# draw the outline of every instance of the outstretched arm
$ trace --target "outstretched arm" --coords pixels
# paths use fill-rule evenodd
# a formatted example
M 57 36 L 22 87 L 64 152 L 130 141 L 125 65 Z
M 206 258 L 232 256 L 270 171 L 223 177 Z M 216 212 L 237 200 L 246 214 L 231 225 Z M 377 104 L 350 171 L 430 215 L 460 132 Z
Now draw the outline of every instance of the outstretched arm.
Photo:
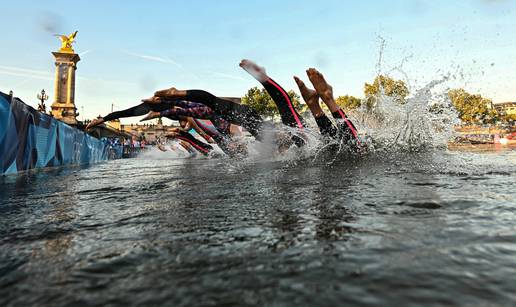
M 219 132 L 224 135 L 229 135 L 229 122 L 225 120 L 221 117 L 214 113 L 212 109 L 204 105 L 199 103 L 187 102 L 183 102 L 182 107 L 176 107 L 160 112 L 149 112 L 147 116 L 140 121 L 143 121 L 159 117 L 164 117 L 171 118 L 175 119 L 183 117 L 188 117 L 211 120 L 214 125 Z
M 163 102 L 159 100 L 153 99 L 144 99 L 141 103 L 137 105 L 127 109 L 110 113 L 104 117 L 100 117 L 94 120 L 87 125 L 86 129 L 89 129 L 93 127 L 101 124 L 107 121 L 111 121 L 117 119 L 129 117 L 140 116 L 144 115 L 151 111 L 161 111 L 165 110 L 169 108 L 173 105 L 169 102 Z
M 107 121 L 115 120 L 116 119 L 135 116 L 139 116 L 147 114 L 151 109 L 148 103 L 143 102 L 138 105 L 124 110 L 112 112 L 105 116 L 95 119 L 87 125 L 86 129 L 89 129 L 93 127 L 101 124 Z
M 198 126 L 195 120 L 191 117 L 187 117 L 187 126 L 188 130 L 193 128 L 197 133 L 201 136 L 209 143 L 214 143 L 214 140 L 202 129 Z
M 190 133 L 182 131 L 179 129 L 174 129 L 171 133 L 167 134 L 167 137 L 177 139 L 186 142 L 191 146 L 201 153 L 205 155 L 207 155 L 213 148 L 211 145 L 203 143 L 191 135 Z

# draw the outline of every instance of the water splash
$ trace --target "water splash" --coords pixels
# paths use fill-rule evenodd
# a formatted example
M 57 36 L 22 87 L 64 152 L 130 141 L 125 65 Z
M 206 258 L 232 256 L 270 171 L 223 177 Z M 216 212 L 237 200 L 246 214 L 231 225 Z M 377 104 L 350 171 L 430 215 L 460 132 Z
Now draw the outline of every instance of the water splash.
M 393 71 L 401 74 L 412 95 L 405 99 L 402 105 L 400 97 L 387 95 L 380 81 L 380 93 L 375 97 L 372 105 L 363 100 L 360 109 L 349 112 L 350 117 L 360 131 L 369 152 L 397 152 L 401 151 L 418 152 L 436 149 L 443 149 L 447 147 L 447 142 L 454 136 L 454 126 L 460 123 L 456 112 L 447 94 L 448 90 L 446 83 L 457 76 L 457 72 L 445 74 L 419 88 L 411 83 L 411 79 L 403 68 L 411 56 L 402 59 L 400 63 L 386 72 L 382 71 L 384 52 L 386 41 L 380 37 L 379 55 L 376 67 L 378 76 L 389 76 Z
M 405 99 L 387 95 L 385 89 L 380 86 L 380 92 L 374 99 L 374 104 L 368 104 L 364 99 L 360 108 L 356 110 L 348 111 L 348 115 L 357 128 L 363 149 L 361 152 L 380 155 L 384 153 L 402 153 L 427 152 L 437 149 L 445 149 L 449 140 L 454 136 L 454 126 L 460 123 L 456 112 L 447 94 L 449 89 L 447 83 L 463 76 L 460 67 L 452 67 L 451 71 L 419 87 L 411 81 L 416 80 L 404 71 L 403 66 L 408 62 L 412 56 L 403 57 L 399 64 L 385 70 L 384 53 L 387 45 L 385 39 L 379 36 L 379 49 L 376 70 L 377 76 L 389 76 L 394 73 L 401 74 L 411 94 Z M 282 161 L 289 163 L 297 163 L 301 161 L 323 161 L 330 164 L 349 154 L 350 145 L 338 140 L 329 140 L 322 137 L 312 116 L 307 114 L 304 119 L 308 124 L 308 128 L 303 131 L 281 125 L 269 129 L 264 132 L 264 138 L 260 143 L 250 137 L 243 140 L 247 145 L 248 151 L 243 161 L 247 162 Z M 296 135 L 306 140 L 305 146 L 299 147 L 293 145 L 286 149 L 278 150 L 278 135 L 288 136 Z M 405 101 L 402 105 L 399 100 Z
M 448 140 L 452 137 L 454 132 L 453 128 L 459 121 L 456 113 L 446 93 L 442 92 L 434 93 L 433 89 L 447 81 L 449 77 L 445 76 L 440 79 L 432 81 L 422 88 L 416 91 L 414 95 L 406 100 L 406 104 L 400 104 L 395 97 L 388 96 L 382 93 L 376 97 L 375 104 L 371 107 L 363 103 L 361 109 L 350 112 L 350 116 L 365 140 L 370 151 L 422 151 L 435 148 L 445 148 Z

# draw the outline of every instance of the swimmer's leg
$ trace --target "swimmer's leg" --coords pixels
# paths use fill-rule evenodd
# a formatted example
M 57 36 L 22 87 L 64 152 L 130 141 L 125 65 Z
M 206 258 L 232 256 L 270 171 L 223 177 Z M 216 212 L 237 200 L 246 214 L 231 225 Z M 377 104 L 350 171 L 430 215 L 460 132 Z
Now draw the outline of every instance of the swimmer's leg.
M 243 59 L 239 65 L 262 84 L 277 106 L 283 123 L 284 124 L 291 127 L 296 127 L 303 129 L 305 126 L 303 119 L 294 108 L 293 104 L 287 92 L 278 84 L 267 75 L 264 68 L 259 66 L 251 61 Z
M 319 96 L 315 90 L 310 89 L 305 85 L 303 81 L 296 76 L 293 77 L 298 86 L 302 96 L 305 102 L 308 106 L 312 114 L 313 115 L 322 135 L 328 135 L 334 138 L 337 133 L 337 128 L 333 124 L 328 118 L 320 106 L 319 101 Z
M 326 81 L 323 75 L 318 71 L 314 68 L 307 69 L 307 74 L 316 91 L 323 101 L 328 107 L 332 113 L 333 117 L 337 120 L 340 136 L 344 141 L 354 141 L 358 145 L 360 145 L 358 138 L 357 130 L 353 124 L 347 117 L 344 112 L 336 103 L 333 94 L 333 90 L 331 86 Z
M 264 68 L 259 66 L 253 62 L 245 59 L 241 61 L 240 66 L 250 74 L 258 81 L 262 84 L 277 106 L 283 124 L 291 127 L 295 127 L 303 130 L 305 126 L 304 120 L 295 109 L 291 100 L 286 91 L 278 84 L 267 75 Z M 298 147 L 305 145 L 305 140 L 297 135 L 292 135 L 291 138 Z

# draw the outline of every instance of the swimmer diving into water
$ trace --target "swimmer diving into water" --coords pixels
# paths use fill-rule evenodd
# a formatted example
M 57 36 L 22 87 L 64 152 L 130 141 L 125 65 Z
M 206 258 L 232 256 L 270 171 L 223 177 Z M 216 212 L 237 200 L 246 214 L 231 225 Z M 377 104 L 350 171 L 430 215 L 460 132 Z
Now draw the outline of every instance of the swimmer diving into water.
M 232 156 L 245 153 L 245 148 L 240 144 L 234 141 L 231 137 L 230 123 L 217 114 L 210 108 L 204 104 L 182 100 L 176 100 L 174 103 L 174 107 L 161 112 L 150 111 L 141 121 L 143 121 L 159 117 L 166 117 L 171 119 L 175 119 L 183 117 L 190 117 L 200 119 L 209 119 L 216 129 L 217 133 L 207 130 L 202 132 L 211 137 L 224 152 L 229 155 Z M 144 100 L 145 102 L 158 103 L 164 99 L 155 96 Z M 202 130 L 195 122 L 194 124 Z M 203 125 L 202 127 L 207 128 Z
M 332 88 L 326 81 L 321 73 L 314 68 L 311 68 L 306 71 L 309 79 L 314 86 L 315 90 L 309 89 L 302 80 L 295 76 L 294 79 L 298 86 L 305 102 L 308 106 L 317 124 L 322 135 L 331 136 L 329 137 L 341 139 L 347 143 L 351 142 L 360 145 L 355 127 L 347 117 L 342 109 L 337 105 L 333 96 L 333 92 Z M 282 122 L 286 125 L 292 127 L 297 127 L 302 130 L 305 126 L 303 119 L 296 111 L 293 106 L 292 102 L 285 90 L 267 75 L 265 69 L 251 61 L 245 59 L 241 61 L 240 66 L 258 81 L 260 82 L 276 104 L 280 112 Z M 319 97 L 323 100 L 336 120 L 338 127 L 333 124 L 325 114 L 319 103 Z
M 194 129 L 209 142 L 215 141 L 225 153 L 232 155 L 242 151 L 242 147 L 232 141 L 230 137 L 230 124 L 225 120 L 215 113 L 208 107 L 202 104 L 179 100 L 173 101 L 164 101 L 158 97 L 142 100 L 141 104 L 124 110 L 113 112 L 104 117 L 98 118 L 89 123 L 86 130 L 110 120 L 128 117 L 139 116 L 148 114 L 147 119 L 158 117 L 160 111 L 167 111 L 161 116 L 174 120 L 181 120 L 186 118 Z M 192 117 L 206 119 L 211 121 L 217 133 L 209 130 L 203 130 L 191 119 L 187 119 Z M 204 124 L 202 127 L 208 128 Z
M 143 102 L 158 104 L 165 102 L 168 106 L 169 110 L 176 106 L 185 109 L 192 107 L 182 103 L 178 106 L 178 101 L 188 102 L 201 104 L 209 108 L 206 113 L 214 114 L 232 124 L 244 127 L 248 131 L 257 139 L 261 139 L 261 131 L 263 124 L 263 120 L 256 110 L 246 105 L 236 103 L 232 101 L 218 97 L 206 91 L 200 90 L 179 90 L 173 87 L 168 89 L 162 90 L 155 92 L 154 96 L 148 99 Z M 161 109 L 154 112 L 161 112 L 164 114 L 174 113 L 176 111 L 169 111 Z M 203 118 L 193 114 L 193 118 Z M 170 107 L 171 103 L 174 106 Z
M 185 149 L 189 150 L 189 148 L 184 146 L 182 142 L 185 142 L 190 146 L 200 153 L 206 156 L 213 150 L 213 147 L 210 145 L 202 142 L 197 139 L 189 133 L 184 131 L 183 130 L 179 128 L 175 128 L 170 133 L 166 135 L 167 138 L 176 139 L 181 141 L 181 143 L 180 143 Z
M 256 111 L 248 106 L 235 103 L 229 100 L 217 97 L 210 93 L 202 90 L 180 90 L 173 88 L 157 91 L 152 98 L 143 100 L 142 104 L 126 110 L 112 113 L 91 123 L 88 128 L 110 119 L 128 116 L 143 115 L 146 111 L 150 111 L 144 120 L 160 116 L 176 119 L 181 116 L 209 119 L 213 122 L 219 133 L 225 138 L 229 138 L 229 123 L 243 126 L 258 140 L 262 139 L 261 131 L 266 124 Z M 327 83 L 321 73 L 314 69 L 308 69 L 307 74 L 316 91 L 308 89 L 298 77 L 294 78 L 300 89 L 303 97 L 315 118 L 322 134 L 349 141 L 359 144 L 356 129 L 346 116 L 344 112 L 337 106 L 333 97 L 332 87 Z M 284 89 L 268 76 L 263 68 L 246 59 L 239 64 L 261 83 L 277 105 L 283 124 L 303 130 L 305 126 L 303 119 L 294 108 L 292 102 Z M 326 117 L 319 104 L 319 96 L 328 107 L 337 121 L 337 127 Z M 301 147 L 305 141 L 297 135 L 291 135 L 292 140 Z M 216 140 L 219 145 L 225 143 Z

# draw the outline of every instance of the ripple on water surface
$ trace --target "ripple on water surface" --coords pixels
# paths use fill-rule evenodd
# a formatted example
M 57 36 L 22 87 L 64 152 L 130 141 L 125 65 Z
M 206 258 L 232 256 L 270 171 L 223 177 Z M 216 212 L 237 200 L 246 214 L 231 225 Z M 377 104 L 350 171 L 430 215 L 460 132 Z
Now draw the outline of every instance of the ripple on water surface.
M 150 159 L 119 160 L 87 167 L 48 170 L 1 178 L 0 209 L 0 304 L 5 305 L 47 304 L 51 305 L 94 304 L 135 305 L 139 304 L 198 305 L 341 305 L 346 303 L 391 304 L 424 303 L 447 304 L 507 304 L 515 301 L 516 249 L 514 196 L 515 176 L 514 151 L 495 154 L 475 153 L 461 155 L 443 152 L 385 158 L 371 156 L 355 162 L 317 163 L 312 161 L 238 162 L 224 160 Z

